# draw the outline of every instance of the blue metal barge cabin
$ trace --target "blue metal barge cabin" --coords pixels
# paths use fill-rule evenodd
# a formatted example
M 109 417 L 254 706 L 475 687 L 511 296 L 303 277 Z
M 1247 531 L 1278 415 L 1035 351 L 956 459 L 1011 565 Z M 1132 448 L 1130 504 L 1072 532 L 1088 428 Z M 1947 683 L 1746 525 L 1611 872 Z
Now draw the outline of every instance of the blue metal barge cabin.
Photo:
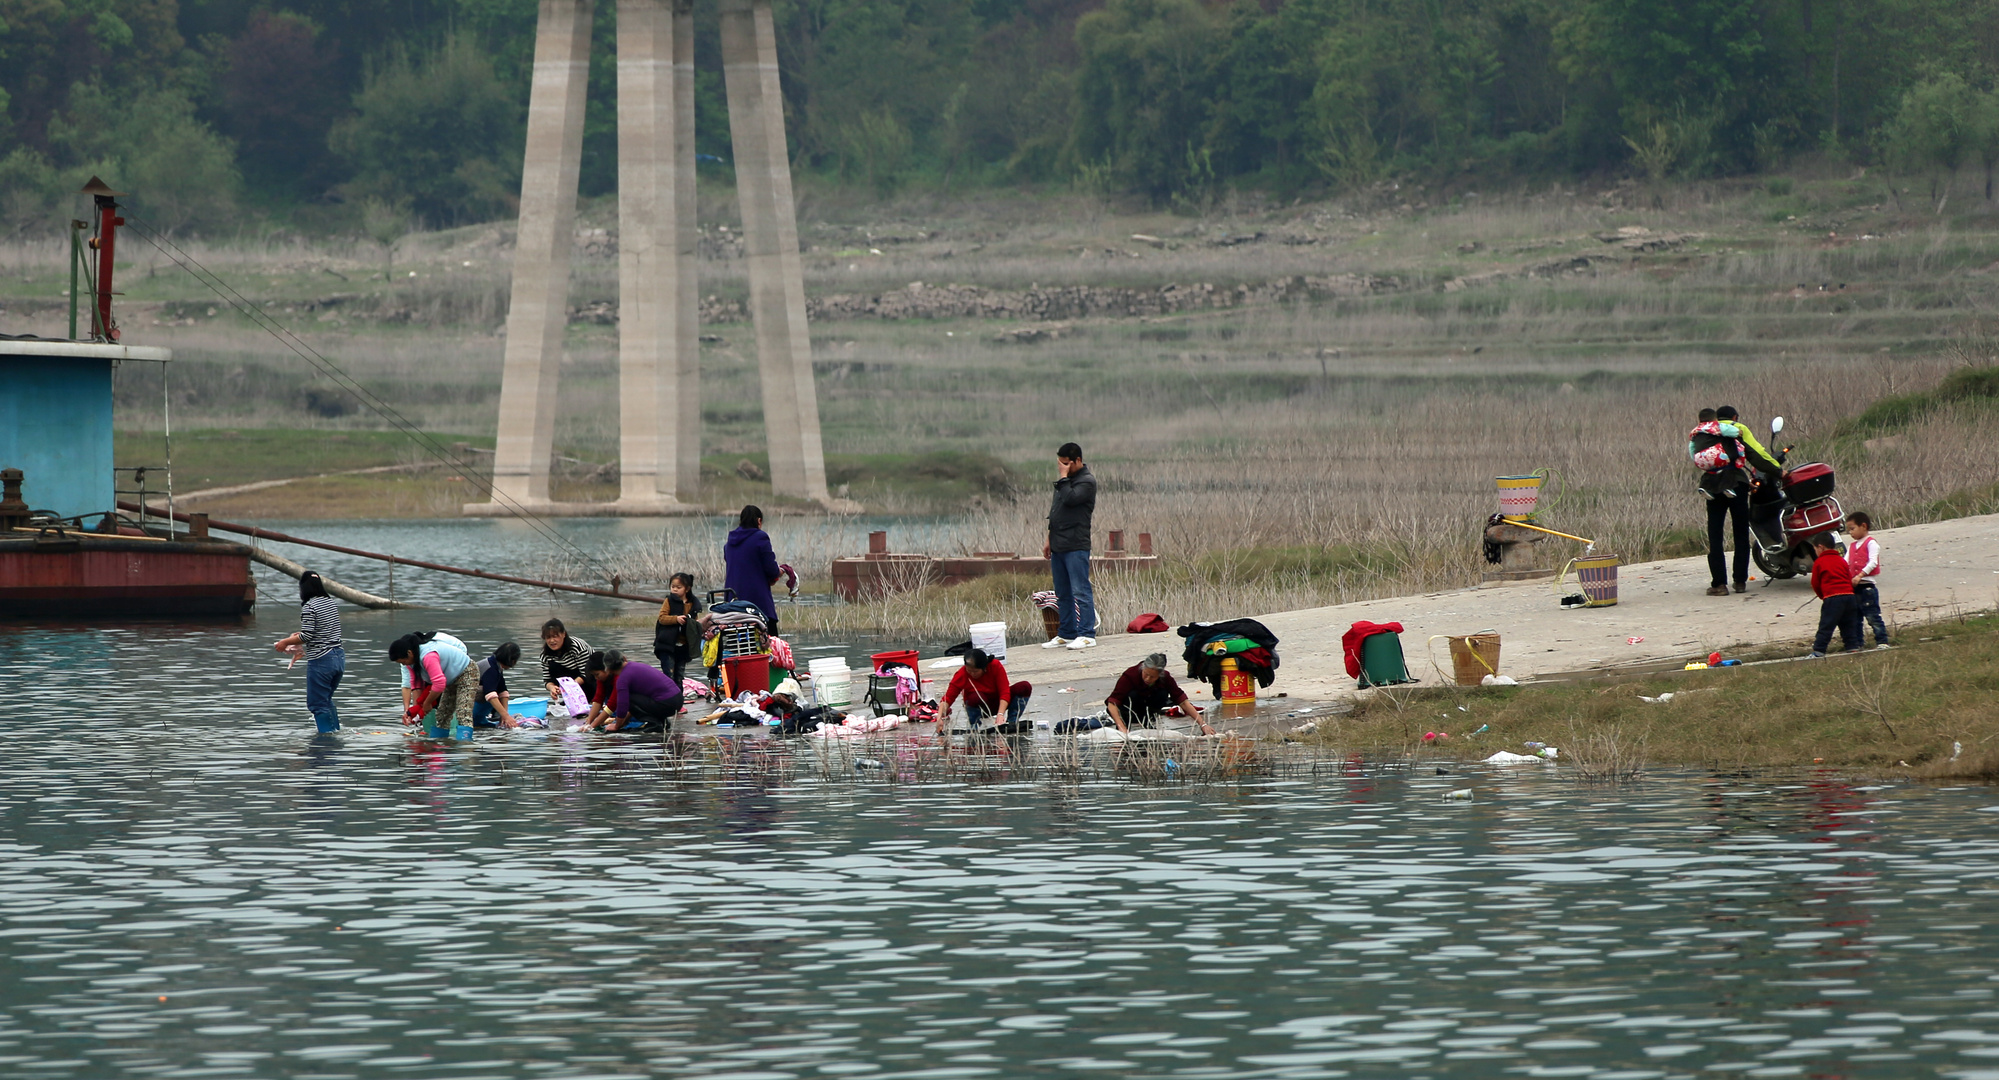
M 207 538 L 204 518 L 197 515 L 191 529 L 177 532 L 172 522 L 170 473 L 163 467 L 153 489 L 164 488 L 169 500 L 165 513 L 146 506 L 146 469 L 118 470 L 113 456 L 113 372 L 122 362 L 170 363 L 170 350 L 122 344 L 111 311 L 111 253 L 118 224 L 116 193 L 95 179 L 84 191 L 97 199 L 99 227 L 87 246 L 73 242 L 73 271 L 90 262 L 91 339 L 75 340 L 75 303 L 70 340 L 0 334 L 0 617 L 98 621 L 124 618 L 241 616 L 256 600 L 247 546 Z M 140 500 L 137 515 L 120 513 L 120 473 L 135 473 Z

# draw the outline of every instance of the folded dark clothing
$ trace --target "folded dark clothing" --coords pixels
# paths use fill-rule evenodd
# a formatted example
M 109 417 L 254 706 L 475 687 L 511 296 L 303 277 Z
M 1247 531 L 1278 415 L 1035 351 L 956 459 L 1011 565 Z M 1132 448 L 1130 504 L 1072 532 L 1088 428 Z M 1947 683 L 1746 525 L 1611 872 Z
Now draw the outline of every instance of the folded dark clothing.
M 1054 725 L 1052 730 L 1057 734 L 1086 732 L 1099 729 L 1105 726 L 1105 722 L 1101 717 L 1090 716 L 1069 718 L 1058 722 Z
M 823 725 L 838 725 L 845 719 L 845 715 L 828 706 L 817 706 L 801 710 L 784 718 L 777 730 L 780 735 L 788 735 L 808 733 Z
M 1277 648 L 1280 640 L 1261 623 L 1253 619 L 1235 619 L 1210 623 L 1196 622 L 1178 628 L 1177 633 L 1188 641 L 1183 653 L 1188 678 L 1219 684 L 1221 657 L 1205 653 L 1202 647 L 1213 641 L 1226 641 L 1237 638 L 1248 639 L 1267 653 L 1267 660 L 1260 657 L 1250 665 L 1264 667 L 1273 673 L 1278 665 Z M 1233 656 L 1240 663 L 1257 650 L 1253 649 Z M 1258 678 L 1264 686 L 1269 682 Z

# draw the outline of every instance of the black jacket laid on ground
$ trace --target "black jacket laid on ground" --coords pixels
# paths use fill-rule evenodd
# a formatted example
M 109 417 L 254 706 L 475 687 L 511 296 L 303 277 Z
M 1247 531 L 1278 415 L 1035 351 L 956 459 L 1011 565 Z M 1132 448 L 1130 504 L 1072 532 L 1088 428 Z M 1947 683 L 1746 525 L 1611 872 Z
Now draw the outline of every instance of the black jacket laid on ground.
M 1262 688 L 1273 684 L 1279 661 L 1277 652 L 1278 638 L 1259 622 L 1252 619 L 1235 619 L 1211 623 L 1194 623 L 1178 628 L 1177 633 L 1188 641 L 1183 654 L 1189 678 L 1208 682 L 1214 689 L 1217 697 L 1221 697 L 1222 681 L 1221 661 L 1234 658 L 1241 669 L 1250 673 Z M 1257 662 L 1252 653 L 1237 654 L 1233 657 L 1210 655 L 1200 650 L 1208 642 L 1240 637 L 1255 642 L 1268 657 L 1268 666 Z
M 1092 517 L 1097 493 L 1097 483 L 1088 466 L 1083 464 L 1073 475 L 1055 481 L 1051 509 L 1048 516 L 1050 549 L 1052 553 L 1091 550 Z

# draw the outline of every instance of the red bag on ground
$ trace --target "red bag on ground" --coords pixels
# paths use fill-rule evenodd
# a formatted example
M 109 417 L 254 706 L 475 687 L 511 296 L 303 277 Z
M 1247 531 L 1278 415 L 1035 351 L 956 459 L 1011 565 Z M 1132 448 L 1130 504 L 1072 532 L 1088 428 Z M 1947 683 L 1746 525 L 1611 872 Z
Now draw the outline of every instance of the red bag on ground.
M 1404 628 L 1400 622 L 1378 623 L 1357 620 L 1342 637 L 1346 669 L 1350 677 L 1359 678 L 1362 670 L 1361 647 L 1366 638 L 1385 632 L 1402 633 Z
M 1160 614 L 1153 613 L 1147 613 L 1136 617 L 1128 624 L 1127 632 L 1132 634 L 1151 633 L 1163 633 L 1169 630 L 1169 625 Z

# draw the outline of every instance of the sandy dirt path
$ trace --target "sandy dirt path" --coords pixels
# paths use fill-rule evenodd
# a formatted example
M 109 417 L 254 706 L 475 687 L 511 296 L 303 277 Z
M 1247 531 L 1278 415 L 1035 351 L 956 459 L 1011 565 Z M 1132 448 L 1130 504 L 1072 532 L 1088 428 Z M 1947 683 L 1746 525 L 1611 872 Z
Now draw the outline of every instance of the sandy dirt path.
M 1449 682 L 1450 661 L 1445 640 L 1434 641 L 1437 669 L 1429 658 L 1428 638 L 1493 630 L 1503 637 L 1499 671 L 1522 682 L 1550 675 L 1689 659 L 1752 645 L 1796 643 L 1802 653 L 1817 627 L 1818 607 L 1806 580 L 1752 581 L 1746 594 L 1706 597 L 1709 580 L 1704 556 L 1622 566 L 1619 604 L 1606 608 L 1561 610 L 1549 580 L 1378 600 L 1256 616 L 1280 638 L 1281 669 L 1265 697 L 1281 692 L 1305 701 L 1328 701 L 1353 695 L 1356 682 L 1346 675 L 1340 637 L 1354 621 L 1401 622 L 1407 667 L 1427 687 Z M 1961 612 L 1999 608 L 1999 514 L 1925 524 L 1875 533 L 1883 548 L 1882 600 L 1891 632 Z M 1037 711 L 1092 712 L 1120 672 L 1153 650 L 1166 652 L 1177 675 L 1184 640 L 1170 632 L 1150 635 L 1111 634 L 1091 651 L 1043 650 L 1033 643 L 1011 645 L 1007 666 L 1010 676 L 1034 682 Z M 1187 687 L 1197 703 L 1210 701 L 1205 691 Z M 1216 611 L 1213 620 L 1243 616 L 1244 612 Z M 1056 696 L 1058 690 L 1072 687 L 1076 694 Z

